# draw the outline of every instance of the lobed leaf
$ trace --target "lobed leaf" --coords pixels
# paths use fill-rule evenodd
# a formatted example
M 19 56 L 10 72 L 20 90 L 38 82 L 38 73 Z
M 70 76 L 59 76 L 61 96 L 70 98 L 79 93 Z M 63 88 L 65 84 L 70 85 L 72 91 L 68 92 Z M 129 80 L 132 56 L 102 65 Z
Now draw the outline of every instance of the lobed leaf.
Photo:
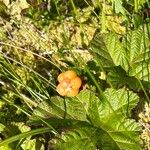
M 132 92 L 128 91 L 125 89 L 116 90 L 112 89 L 107 89 L 104 93 L 103 99 L 96 97 L 95 94 L 88 90 L 84 90 L 79 93 L 76 97 L 68 98 L 68 97 L 64 99 L 59 97 L 53 97 L 49 103 L 43 102 L 40 104 L 38 108 L 34 111 L 34 115 L 39 115 L 44 118 L 48 118 L 53 120 L 58 119 L 64 121 L 70 119 L 73 121 L 87 122 L 87 124 L 83 124 L 77 130 L 76 126 L 71 125 L 66 127 L 67 130 L 53 139 L 51 144 L 54 149 L 66 150 L 73 149 L 89 149 L 94 150 L 98 147 L 100 147 L 104 150 L 112 149 L 115 150 L 120 150 L 124 149 L 129 150 L 133 148 L 137 150 L 140 150 L 140 147 L 138 134 L 140 130 L 140 125 L 133 120 L 127 118 L 127 109 L 130 116 L 130 111 L 134 108 L 138 101 L 138 96 Z
M 130 75 L 128 76 L 133 76 L 141 80 L 148 81 L 149 81 L 150 63 L 150 47 L 149 49 L 150 43 L 148 34 L 149 32 L 149 27 L 144 26 L 132 31 L 129 31 L 125 37 L 120 37 L 120 40 L 119 38 L 115 33 L 101 34 L 97 34 L 94 38 L 91 43 L 92 50 L 93 52 L 97 57 L 97 63 L 102 67 L 109 67 L 120 66 Z
M 63 133 L 62 135 L 57 137 L 51 141 L 52 147 L 55 150 L 59 149 L 60 150 L 83 150 L 87 149 L 90 150 L 94 150 L 96 149 L 96 145 L 95 136 L 97 130 L 95 128 L 87 127 L 89 128 L 75 129 L 72 131 L 66 132 L 68 133 Z

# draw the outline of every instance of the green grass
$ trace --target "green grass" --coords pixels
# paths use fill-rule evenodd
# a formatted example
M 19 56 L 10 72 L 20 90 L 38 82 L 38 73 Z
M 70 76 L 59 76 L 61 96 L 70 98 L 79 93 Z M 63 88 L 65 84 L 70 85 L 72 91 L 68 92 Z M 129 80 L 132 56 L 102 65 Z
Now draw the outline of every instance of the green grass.
M 71 0 L 67 1 L 53 0 L 46 2 L 41 0 L 37 1 L 28 1 L 28 8 L 24 9 L 22 4 L 21 13 L 16 14 L 12 14 L 11 3 L 7 6 L 2 2 L 0 4 L 0 18 L 2 29 L 0 32 L 0 79 L 1 83 L 0 90 L 0 99 L 3 103 L 2 108 L 6 108 L 3 113 L 10 114 L 5 117 L 9 119 L 5 122 L 0 122 L 4 127 L 0 131 L 0 146 L 9 146 L 12 150 L 18 144 L 20 149 L 24 141 L 35 139 L 39 141 L 46 149 L 49 145 L 54 149 L 66 150 L 79 149 L 83 149 L 81 141 L 88 142 L 85 140 L 93 136 L 93 140 L 87 144 L 87 148 L 94 150 L 100 147 L 107 150 L 107 144 L 106 140 L 108 137 L 108 147 L 114 149 L 122 149 L 122 145 L 117 142 L 117 138 L 124 144 L 125 149 L 130 149 L 130 141 L 133 145 L 134 149 L 140 149 L 141 147 L 139 138 L 141 130 L 139 126 L 135 121 L 131 120 L 132 115 L 131 110 L 138 105 L 138 100 L 149 103 L 149 95 L 150 85 L 149 76 L 150 64 L 149 55 L 150 51 L 149 44 L 150 34 L 149 30 L 150 26 L 149 19 L 144 17 L 143 10 L 145 0 L 140 2 L 136 0 L 132 2 L 125 1 L 123 4 L 121 0 L 101 1 L 85 0 L 81 1 Z M 70 98 L 60 96 L 56 91 L 57 82 L 57 75 L 69 69 L 76 71 L 83 81 L 83 86 L 77 97 Z M 20 132 L 8 130 L 9 125 L 15 121 L 16 122 L 22 122 L 32 130 L 25 132 Z M 104 136 L 103 140 L 99 139 L 98 132 Z M 13 113 L 9 112 L 8 104 L 13 109 Z M 18 8 L 19 4 L 17 1 L 12 4 Z M 105 79 L 101 78 L 100 73 L 105 73 Z M 124 131 L 119 138 L 120 127 Z M 0 114 L 0 120 L 3 120 L 3 114 Z M 71 143 L 70 147 L 64 144 L 64 143 Z M 135 114 L 134 118 L 138 118 L 138 114 Z M 81 105 L 84 100 L 86 105 Z M 106 114 L 102 121 L 101 119 L 100 118 Z M 88 59 L 85 50 L 90 57 Z M 25 116 L 21 119 L 17 116 Z M 114 102 L 110 101 L 113 96 Z M 126 145 L 122 139 L 127 141 Z M 4 16 L 8 15 L 9 20 Z M 142 140 L 145 142 L 148 137 Z M 134 52 L 139 49 L 138 53 Z M 141 27 L 143 30 L 141 35 Z M 112 91 L 112 95 L 108 92 Z M 93 131 L 93 135 L 89 134 Z M 116 135 L 112 134 L 116 131 Z M 135 57 L 139 54 L 138 58 Z M 136 43 L 139 43 L 139 47 Z

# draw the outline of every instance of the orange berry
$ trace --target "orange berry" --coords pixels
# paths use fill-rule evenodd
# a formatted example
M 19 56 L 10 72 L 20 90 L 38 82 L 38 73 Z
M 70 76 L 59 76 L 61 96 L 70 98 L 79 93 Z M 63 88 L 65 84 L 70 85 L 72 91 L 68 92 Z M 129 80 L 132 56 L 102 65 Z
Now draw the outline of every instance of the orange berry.
M 67 71 L 60 74 L 59 75 L 57 79 L 58 79 L 59 83 L 57 87 L 56 86 L 56 91 L 62 96 L 66 96 L 73 97 L 77 95 L 79 91 L 79 89 L 81 86 L 82 82 L 81 80 L 74 71 L 70 70 Z
M 81 79 L 79 77 L 75 77 L 75 78 L 71 80 L 70 84 L 71 84 L 72 89 L 79 89 L 81 87 L 82 83 Z
M 70 80 L 67 78 L 63 79 L 60 83 L 60 85 L 64 88 L 69 88 L 70 86 Z
M 72 71 L 73 70 L 68 70 L 67 72 L 66 70 L 64 77 L 70 79 L 70 80 L 76 77 L 77 76 L 76 72 Z
M 56 91 L 62 96 L 66 96 L 67 94 L 66 88 L 65 88 L 60 84 L 58 84 L 56 88 Z
M 67 96 L 69 97 L 73 97 L 77 95 L 79 91 L 78 89 L 71 89 L 67 91 Z
M 57 79 L 59 82 L 60 82 L 65 79 L 65 73 L 64 72 L 60 74 L 59 75 Z
M 70 70 L 67 71 L 60 74 L 59 75 L 57 79 L 59 82 L 60 82 L 65 79 L 67 78 L 71 80 L 72 79 L 76 77 L 77 75 L 74 71 Z
M 57 87 L 56 86 L 56 91 L 62 96 L 66 96 L 67 95 L 67 91 L 70 90 L 71 86 L 70 85 L 70 80 L 66 78 L 67 79 L 65 79 L 59 83 Z

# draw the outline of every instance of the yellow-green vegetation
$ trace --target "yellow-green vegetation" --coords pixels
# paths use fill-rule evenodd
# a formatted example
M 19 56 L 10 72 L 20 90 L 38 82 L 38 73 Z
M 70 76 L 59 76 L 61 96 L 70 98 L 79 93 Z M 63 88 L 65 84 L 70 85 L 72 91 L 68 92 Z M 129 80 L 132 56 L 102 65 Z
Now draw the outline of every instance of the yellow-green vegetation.
M 143 149 L 145 150 L 150 149 L 150 107 L 148 103 L 145 103 L 144 109 L 143 112 L 142 111 L 139 115 L 140 119 L 139 121 L 143 128 L 141 136 L 141 138 L 143 142 Z
M 132 1 L 128 0 L 53 0 L 0 0 L 0 149 L 12 150 L 16 149 L 21 150 L 42 150 L 46 149 L 59 150 L 102 150 L 132 150 L 150 150 L 150 144 L 150 85 L 150 2 L 147 0 L 136 0 Z M 72 71 L 65 78 L 60 76 L 69 71 L 66 70 Z M 71 78 L 72 74 L 76 75 Z

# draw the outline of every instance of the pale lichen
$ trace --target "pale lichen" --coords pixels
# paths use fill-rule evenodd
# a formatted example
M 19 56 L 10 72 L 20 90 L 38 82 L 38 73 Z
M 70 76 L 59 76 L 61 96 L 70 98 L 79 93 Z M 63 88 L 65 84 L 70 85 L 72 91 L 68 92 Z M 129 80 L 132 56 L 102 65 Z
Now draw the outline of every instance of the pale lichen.
M 141 136 L 142 141 L 143 145 L 143 150 L 150 150 L 150 105 L 147 103 L 145 103 L 144 109 L 139 115 L 140 119 L 139 121 L 143 128 Z

